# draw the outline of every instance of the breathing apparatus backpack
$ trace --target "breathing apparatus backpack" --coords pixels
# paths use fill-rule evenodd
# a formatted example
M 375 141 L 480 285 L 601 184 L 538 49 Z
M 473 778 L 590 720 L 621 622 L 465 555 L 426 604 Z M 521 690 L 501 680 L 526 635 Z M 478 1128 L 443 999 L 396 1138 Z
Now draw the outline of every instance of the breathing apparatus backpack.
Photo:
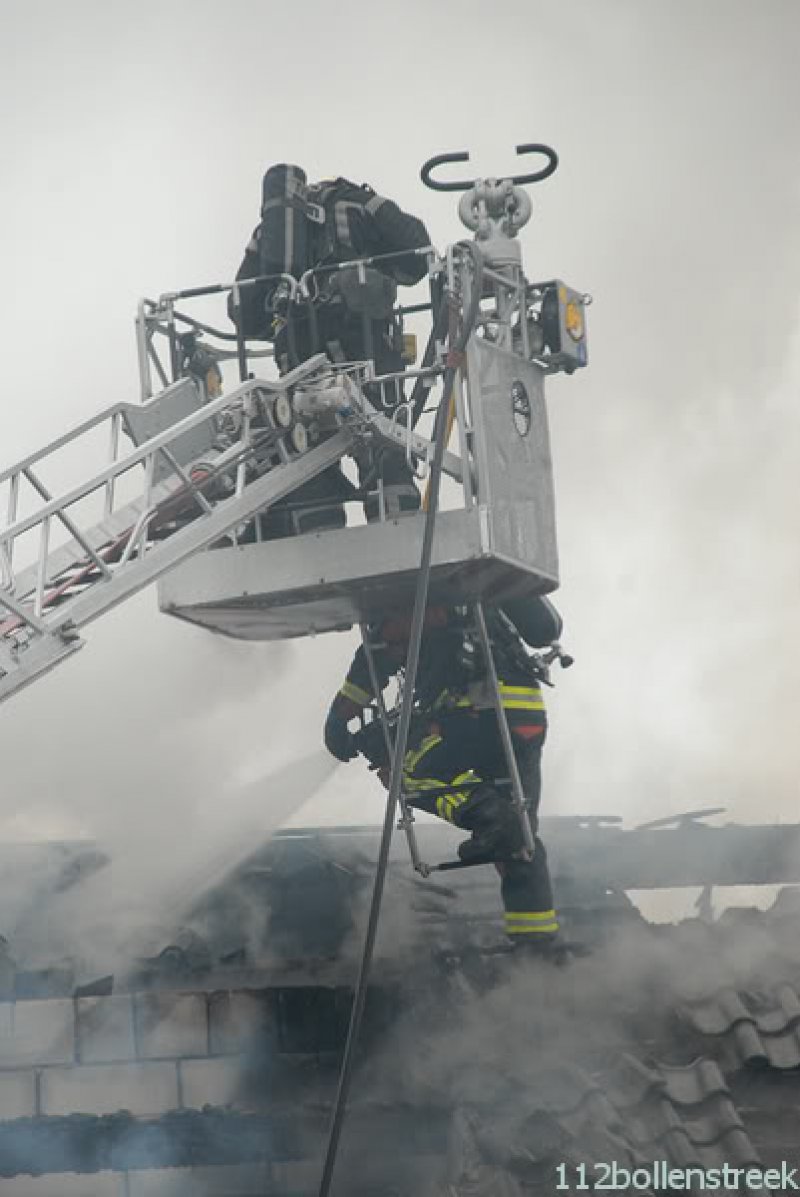
M 367 257 L 379 251 L 380 247 L 369 205 L 374 193 L 369 187 L 356 185 L 342 177 L 309 187 L 305 173 L 299 166 L 279 164 L 270 168 L 263 177 L 261 219 L 257 235 L 260 274 L 287 274 L 298 280 L 309 270 Z M 312 280 L 312 298 L 341 303 L 350 311 L 374 320 L 389 318 L 396 298 L 396 282 L 386 274 L 370 266 L 348 270 L 324 271 Z M 276 283 L 267 296 L 267 307 L 279 316 L 288 301 L 289 286 Z
M 288 164 L 280 164 L 270 168 L 263 177 L 262 192 L 261 221 L 257 235 L 260 273 L 267 275 L 285 273 L 298 279 L 309 266 L 310 253 L 308 231 L 309 224 L 306 174 L 301 168 Z

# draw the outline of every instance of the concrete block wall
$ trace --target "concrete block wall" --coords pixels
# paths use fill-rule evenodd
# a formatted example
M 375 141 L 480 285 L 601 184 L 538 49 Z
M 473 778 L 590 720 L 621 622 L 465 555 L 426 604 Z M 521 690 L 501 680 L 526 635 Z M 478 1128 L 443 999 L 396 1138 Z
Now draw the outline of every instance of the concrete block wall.
M 241 1069 L 255 1047 L 280 1046 L 275 1023 L 276 1001 L 269 991 L 238 991 L 203 993 L 152 992 L 0 1004 L 0 1121 L 39 1115 L 61 1115 L 73 1113 L 105 1114 L 126 1110 L 136 1115 L 150 1116 L 181 1108 L 201 1108 L 205 1105 L 237 1105 Z
M 208 992 L 151 991 L 128 994 L 0 1003 L 0 1124 L 13 1143 L 21 1132 L 49 1136 L 50 1119 L 64 1119 L 67 1127 L 71 1115 L 104 1116 L 126 1112 L 153 1130 L 156 1145 L 162 1116 L 223 1106 L 247 1120 L 258 1110 L 270 1122 L 280 1148 L 272 1164 L 221 1164 L 203 1167 L 155 1167 L 126 1171 L 135 1156 L 98 1155 L 96 1165 L 116 1171 L 77 1173 L 58 1170 L 80 1165 L 79 1123 L 64 1131 L 64 1153 L 25 1156 L 26 1166 L 55 1169 L 43 1176 L 0 1177 L 0 1197 L 193 1197 L 282 1197 L 304 1191 L 297 1185 L 317 1185 L 320 1160 L 304 1158 L 321 1130 L 308 1124 L 296 1144 L 291 1131 L 295 1104 L 331 1100 L 352 997 L 344 987 L 290 985 Z M 172 1156 L 169 1135 L 166 1155 L 143 1146 L 142 1163 L 167 1163 Z M 19 1119 L 32 1119 L 33 1126 L 15 1126 Z M 176 1164 L 187 1159 L 175 1154 Z
M 122 1172 L 109 1171 L 91 1174 L 57 1173 L 39 1177 L 23 1176 L 0 1179 L 0 1197 L 264 1197 L 274 1190 L 267 1165 L 253 1164 L 196 1168 L 172 1168 Z

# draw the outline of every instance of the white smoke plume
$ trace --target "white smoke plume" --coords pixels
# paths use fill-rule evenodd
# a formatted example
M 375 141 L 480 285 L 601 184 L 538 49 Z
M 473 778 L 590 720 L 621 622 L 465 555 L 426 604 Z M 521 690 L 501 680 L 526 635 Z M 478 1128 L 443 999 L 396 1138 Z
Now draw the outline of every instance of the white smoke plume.
M 68 14 L 47 5 L 48 39 L 40 37 L 41 4 L 9 14 L 7 68 L 0 83 L 4 177 L 0 233 L 5 271 L 0 324 L 8 333 L 2 461 L 12 460 L 112 400 L 137 397 L 131 314 L 139 294 L 230 277 L 257 217 L 260 175 L 271 161 L 303 159 L 311 173 L 363 177 L 423 216 L 440 246 L 460 235 L 451 198 L 424 192 L 414 179 L 421 159 L 444 149 L 470 148 L 470 171 L 496 174 L 515 164 L 513 146 L 532 137 L 553 141 L 561 156 L 560 172 L 535 192 L 536 218 L 521 238 L 531 278 L 561 277 L 592 292 L 589 369 L 550 386 L 567 644 L 578 660 L 550 700 L 552 724 L 545 765 L 545 812 L 616 812 L 636 821 L 695 806 L 723 805 L 743 819 L 794 818 L 800 762 L 791 717 L 797 668 L 798 345 L 798 175 L 795 144 L 797 6 L 791 3 L 578 2 L 562 13 L 544 3 L 512 0 L 504 22 L 487 22 L 479 4 L 411 5 L 432 44 L 447 46 L 447 65 L 404 86 L 402 137 L 386 79 L 408 80 L 407 52 L 377 14 L 366 36 L 361 88 L 326 88 L 327 121 L 320 121 L 318 83 L 331 73 L 327 35 L 288 8 L 269 16 L 271 44 L 303 45 L 302 89 L 293 54 L 263 65 L 262 6 L 239 0 L 217 11 L 176 2 L 157 14 L 87 2 Z M 268 772 L 318 749 L 324 711 L 346 668 L 354 639 L 341 636 L 288 646 L 233 645 L 159 617 L 146 595 L 89 629 L 89 645 L 78 657 L 3 707 L 0 722 L 0 831 L 6 839 L 88 837 L 142 866 L 132 886 L 159 894 L 213 858 L 225 794 L 225 820 L 251 827 L 249 808 L 237 806 L 235 777 L 252 757 Z M 378 821 L 382 802 L 371 775 L 343 766 L 297 816 L 307 823 Z M 475 99 L 498 62 L 517 89 L 501 120 Z M 220 47 L 237 45 L 237 85 L 219 64 Z M 297 104 L 275 121 L 275 96 L 290 94 Z M 313 797 L 292 774 L 292 804 Z M 187 123 L 175 124 L 177 95 Z

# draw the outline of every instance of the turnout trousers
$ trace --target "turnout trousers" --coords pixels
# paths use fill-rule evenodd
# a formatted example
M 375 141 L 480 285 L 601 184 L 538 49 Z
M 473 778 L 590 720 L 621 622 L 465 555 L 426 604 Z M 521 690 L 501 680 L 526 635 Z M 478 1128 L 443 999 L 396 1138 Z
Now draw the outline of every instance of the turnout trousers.
M 404 762 L 404 789 L 412 805 L 467 830 L 509 825 L 517 841 L 511 845 L 513 851 L 523 846 L 509 787 L 497 787 L 495 783 L 509 774 L 495 710 L 461 706 L 428 716 L 415 734 L 415 745 L 408 750 Z M 552 942 L 559 931 L 545 847 L 536 833 L 533 860 L 505 859 L 495 865 L 500 875 L 506 934 L 514 941 Z M 532 827 L 535 834 L 541 790 L 541 754 L 547 730 L 539 687 L 501 685 L 500 689 Z

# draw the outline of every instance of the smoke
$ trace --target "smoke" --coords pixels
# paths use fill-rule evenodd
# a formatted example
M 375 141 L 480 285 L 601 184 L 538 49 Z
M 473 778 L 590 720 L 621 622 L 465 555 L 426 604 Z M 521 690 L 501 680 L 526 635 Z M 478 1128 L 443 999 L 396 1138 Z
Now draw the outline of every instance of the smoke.
M 54 948 L 76 952 L 88 967 L 110 972 L 126 937 L 141 929 L 174 924 L 182 906 L 260 844 L 306 802 L 330 775 L 333 763 L 316 744 L 298 752 L 290 732 L 303 682 L 293 674 L 297 649 L 284 645 L 246 645 L 218 640 L 186 627 L 174 638 L 170 622 L 142 610 L 113 613 L 102 627 L 88 629 L 110 650 L 112 668 L 94 642 L 66 666 L 4 708 L 2 826 L 6 839 L 85 839 L 96 843 L 114 863 L 60 898 L 27 947 L 45 959 Z M 47 727 L 47 752 L 23 754 L 11 750 L 16 739 L 29 738 L 33 719 Z M 147 642 L 138 646 L 132 629 L 147 632 Z M 158 664 L 169 644 L 169 669 Z
M 800 977 L 800 960 L 791 919 L 738 916 L 711 926 L 691 920 L 677 927 L 656 931 L 643 923 L 617 929 L 605 943 L 594 942 L 592 955 L 573 961 L 566 970 L 517 957 L 495 958 L 478 970 L 465 964 L 431 984 L 427 1005 L 416 1005 L 396 1024 L 379 1051 L 362 1066 L 359 1098 L 452 1110 L 456 1123 L 465 1118 L 475 1132 L 474 1151 L 467 1150 L 463 1165 L 468 1172 L 494 1162 L 507 1172 L 514 1157 L 530 1167 L 550 1136 L 556 1151 L 553 1162 L 565 1158 L 567 1125 L 574 1129 L 581 1121 L 573 1116 L 591 1088 L 597 1093 L 615 1085 L 626 1069 L 689 1064 L 700 1054 L 722 1060 L 723 1044 L 695 1035 L 682 1013 L 683 1003 L 707 999 L 726 989 L 764 994 Z M 591 1107 L 586 1105 L 586 1132 L 598 1131 Z M 560 1126 L 559 1113 L 570 1113 Z M 586 1141 L 573 1144 L 580 1153 Z
M 118 839 L 111 852 L 111 863 L 61 897 L 46 921 L 32 927 L 25 947 L 47 961 L 57 947 L 73 959 L 82 978 L 129 966 L 133 957 L 154 954 L 173 941 L 193 904 L 220 883 L 270 837 L 327 778 L 333 765 L 320 749 L 307 760 L 290 761 L 272 772 L 257 775 L 242 783 L 237 781 L 217 793 L 215 803 L 199 803 L 191 822 L 177 835 L 154 837 L 149 827 L 123 845 Z M 265 910 L 252 911 L 251 930 L 241 924 L 230 928 L 229 950 L 254 945 L 269 913 Z
M 195 22 L 179 3 L 157 18 L 94 4 L 64 20 L 49 11 L 46 46 L 34 8 L 10 21 L 4 159 L 15 164 L 3 188 L 4 327 L 15 330 L 4 386 L 15 399 L 3 435 L 3 460 L 11 460 L 116 398 L 136 399 L 135 357 L 128 319 L 139 294 L 231 276 L 256 217 L 263 158 L 296 160 L 300 144 L 312 173 L 329 169 L 332 126 L 339 131 L 335 170 L 371 181 L 425 218 L 439 245 L 458 235 L 451 197 L 433 196 L 414 184 L 420 159 L 450 147 L 430 140 L 430 112 L 447 110 L 450 146 L 469 148 L 475 172 L 501 173 L 515 144 L 531 137 L 553 140 L 562 158 L 559 173 L 535 192 L 537 216 L 521 238 L 530 277 L 561 277 L 591 292 L 589 370 L 549 383 L 559 515 L 566 641 L 578 661 L 549 700 L 552 717 L 545 767 L 544 812 L 609 812 L 639 820 L 690 807 L 724 804 L 738 817 L 770 819 L 794 812 L 800 761 L 791 716 L 800 642 L 796 633 L 800 349 L 797 342 L 799 246 L 795 142 L 797 6 L 791 4 L 578 2 L 565 15 L 545 4 L 513 0 L 504 23 L 487 26 L 479 6 L 446 4 L 424 15 L 430 38 L 448 47 L 459 69 L 420 77 L 404 96 L 405 134 L 378 161 L 364 151 L 397 127 L 384 80 L 406 77 L 405 52 L 376 21 L 361 89 L 328 88 L 329 119 L 319 123 L 317 88 L 295 90 L 295 64 L 274 62 L 266 79 L 260 39 L 242 38 L 260 9 L 236 2 Z M 346 667 L 352 642 L 338 636 L 291 647 L 224 642 L 156 615 L 147 595 L 88 629 L 89 647 L 3 708 L 0 729 L 0 834 L 9 839 L 89 837 L 108 849 L 125 876 L 125 901 L 156 895 L 166 911 L 171 893 L 215 865 L 220 836 L 237 852 L 235 826 L 254 827 L 257 792 L 247 788 L 248 764 L 267 773 L 316 750 L 325 708 Z M 381 801 L 370 776 L 342 767 L 295 816 L 309 823 L 378 820 Z M 490 62 L 501 62 L 518 90 L 501 132 L 464 93 L 464 79 L 484 80 Z M 307 80 L 326 78 L 326 38 L 286 8 L 270 33 L 289 45 L 302 40 Z M 293 770 L 266 805 L 309 801 L 316 781 Z M 296 102 L 264 149 L 263 128 L 273 95 L 293 90 Z M 218 68 L 218 46 L 236 43 L 239 89 Z M 175 141 L 173 113 L 177 93 L 198 134 Z M 51 236 L 53 179 L 59 183 L 58 227 L 71 235 Z
M 797 549 L 800 350 L 800 238 L 796 217 L 800 178 L 795 155 L 785 153 L 787 126 L 769 119 L 775 100 L 795 108 L 800 98 L 782 39 L 797 32 L 797 11 L 778 3 L 766 6 L 764 23 L 745 5 L 614 7 L 582 12 L 581 37 L 596 39 L 596 61 L 604 63 L 603 110 L 607 134 L 591 147 L 576 133 L 570 140 L 576 178 L 584 180 L 590 233 L 573 268 L 597 300 L 589 311 L 591 369 L 551 387 L 566 639 L 578 662 L 553 699 L 546 802 L 550 810 L 605 809 L 637 820 L 702 805 L 724 805 L 742 819 L 786 816 L 795 810 L 800 759 L 790 723 L 793 680 L 800 662 L 796 617 L 800 560 Z M 725 52 L 713 51 L 724 26 Z M 624 55 L 626 70 L 608 69 Z

